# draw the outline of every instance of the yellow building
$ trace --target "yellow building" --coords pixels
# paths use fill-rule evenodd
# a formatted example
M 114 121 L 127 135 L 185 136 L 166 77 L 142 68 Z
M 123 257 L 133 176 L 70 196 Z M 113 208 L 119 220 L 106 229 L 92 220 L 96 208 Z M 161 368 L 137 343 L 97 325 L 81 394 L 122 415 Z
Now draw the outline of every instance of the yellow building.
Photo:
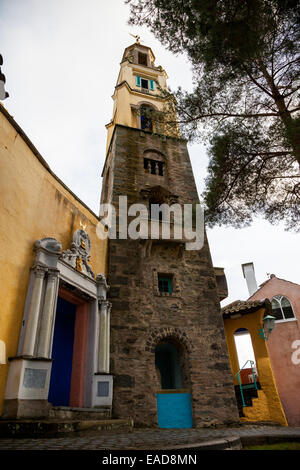
M 96 230 L 99 219 L 51 170 L 29 139 L 4 107 L 0 104 L 0 216 L 1 262 L 0 299 L 0 413 L 4 417 L 15 417 L 46 416 L 49 409 L 48 399 L 51 393 L 52 403 L 76 407 L 111 405 L 112 386 L 109 371 L 109 304 L 106 299 L 106 241 L 97 238 Z M 67 322 L 73 326 L 74 334 L 69 337 L 64 348 L 57 347 L 59 334 L 63 339 Z M 63 381 L 66 385 L 64 390 L 58 390 L 54 383 L 62 372 L 54 364 L 64 363 L 65 376 Z
M 222 309 L 227 343 L 234 385 L 236 390 L 237 400 L 240 405 L 240 411 L 241 421 L 256 422 L 272 421 L 287 426 L 287 420 L 280 399 L 272 369 L 264 328 L 264 318 L 272 313 L 271 303 L 267 299 L 259 301 L 249 301 L 245 302 L 237 301 L 230 304 Z M 250 358 L 245 364 L 240 364 L 238 355 L 237 344 L 234 339 L 240 335 L 248 335 L 252 345 L 254 357 L 252 362 Z
M 5 418 L 38 417 L 49 416 L 50 403 L 56 407 L 104 407 L 110 411 L 104 417 L 111 416 L 112 396 L 112 379 L 109 368 L 109 358 L 110 304 L 107 300 L 107 240 L 99 239 L 99 219 L 53 172 L 30 140 L 4 106 L 0 105 L 0 214 L 2 253 L 2 263 L 0 289 L 1 306 L 0 313 L 0 415 Z M 162 97 L 162 93 L 167 90 L 167 74 L 162 68 L 154 65 L 155 58 L 151 48 L 135 43 L 125 49 L 113 97 L 114 102 L 113 117 L 107 128 L 107 154 L 116 124 L 168 135 L 162 116 L 174 109 L 174 102 Z M 177 121 L 169 126 L 178 134 Z M 69 338 L 68 331 L 74 332 Z

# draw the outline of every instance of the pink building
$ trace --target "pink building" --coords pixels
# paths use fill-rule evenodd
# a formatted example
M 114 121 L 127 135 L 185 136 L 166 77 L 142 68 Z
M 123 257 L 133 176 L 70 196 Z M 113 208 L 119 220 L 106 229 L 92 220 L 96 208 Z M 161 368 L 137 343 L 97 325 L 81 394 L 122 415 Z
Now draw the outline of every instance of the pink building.
M 254 272 L 253 264 L 249 263 L 243 266 L 244 275 L 248 285 L 249 292 L 251 295 L 248 300 L 259 300 L 267 298 L 272 302 L 272 315 L 276 318 L 275 327 L 267 341 L 267 345 L 274 374 L 279 394 L 289 426 L 300 425 L 300 331 L 299 327 L 300 317 L 300 285 L 278 278 L 273 274 L 262 284 L 257 288 Z

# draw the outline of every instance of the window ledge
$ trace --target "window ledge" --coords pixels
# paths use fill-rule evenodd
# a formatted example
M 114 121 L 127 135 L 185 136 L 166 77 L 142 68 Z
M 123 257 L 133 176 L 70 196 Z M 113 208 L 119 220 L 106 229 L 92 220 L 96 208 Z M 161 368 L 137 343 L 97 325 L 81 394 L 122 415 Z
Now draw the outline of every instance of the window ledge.
M 176 293 L 159 292 L 155 292 L 155 295 L 159 297 L 167 297 L 176 298 L 180 297 L 180 294 Z
M 297 318 L 291 318 L 289 319 L 285 319 L 277 320 L 276 319 L 275 324 L 281 323 L 292 322 L 296 322 L 298 321 Z

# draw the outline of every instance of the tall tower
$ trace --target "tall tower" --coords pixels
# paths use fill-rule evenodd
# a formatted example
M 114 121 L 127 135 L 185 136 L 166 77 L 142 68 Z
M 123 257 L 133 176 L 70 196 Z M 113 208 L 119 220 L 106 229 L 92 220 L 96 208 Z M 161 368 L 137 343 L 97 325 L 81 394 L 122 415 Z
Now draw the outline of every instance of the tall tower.
M 132 417 L 136 423 L 151 426 L 157 424 L 161 427 L 186 427 L 215 423 L 238 421 L 238 417 L 232 377 L 229 362 L 215 274 L 206 237 L 201 250 L 185 250 L 185 239 L 165 239 L 161 238 L 133 239 L 121 237 L 117 227 L 117 237 L 108 241 L 108 282 L 110 286 L 109 297 L 112 304 L 111 317 L 111 372 L 114 377 L 114 390 L 113 413 L 115 417 Z M 165 110 L 161 90 L 166 89 L 167 74 L 162 67 L 155 66 L 155 58 L 151 49 L 137 42 L 125 49 L 113 97 L 114 103 L 113 117 L 108 126 L 107 153 L 102 175 L 103 179 L 101 203 L 112 203 L 118 212 L 119 196 L 127 196 L 128 207 L 133 204 L 144 204 L 147 208 L 154 204 L 191 204 L 199 201 L 186 143 L 176 132 L 171 136 L 161 120 L 156 118 Z M 164 220 L 159 219 L 159 224 L 163 224 Z

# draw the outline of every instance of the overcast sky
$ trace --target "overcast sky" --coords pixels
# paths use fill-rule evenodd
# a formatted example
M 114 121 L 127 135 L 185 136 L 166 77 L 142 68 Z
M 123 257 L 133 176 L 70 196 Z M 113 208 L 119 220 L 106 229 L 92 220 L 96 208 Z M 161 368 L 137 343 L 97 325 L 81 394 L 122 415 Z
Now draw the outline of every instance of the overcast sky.
M 129 7 L 120 0 L 0 0 L 0 51 L 4 60 L 2 71 L 6 77 L 6 89 L 11 96 L 2 103 L 28 136 L 52 169 L 94 212 L 98 215 L 101 186 L 101 172 L 105 158 L 106 130 L 105 125 L 111 120 L 113 102 L 111 98 L 115 86 L 124 49 L 135 41 L 128 33 L 139 34 L 144 44 L 151 47 L 156 57 L 156 65 L 162 65 L 169 75 L 168 85 L 174 90 L 179 86 L 187 90 L 192 90 L 192 74 L 187 60 L 181 56 L 176 56 L 164 49 L 148 30 L 128 27 Z M 268 272 L 300 284 L 299 263 L 299 234 L 285 232 L 282 225 L 273 226 L 262 220 L 257 220 L 250 228 L 239 230 L 231 228 L 216 228 L 207 232 L 214 266 L 224 267 L 228 283 L 229 295 L 222 305 L 238 299 L 246 299 L 248 295 L 247 287 L 240 264 L 253 261 L 258 284 L 266 281 Z M 203 182 L 206 175 L 207 159 L 205 148 L 199 144 L 188 146 L 199 194 L 203 191 Z

